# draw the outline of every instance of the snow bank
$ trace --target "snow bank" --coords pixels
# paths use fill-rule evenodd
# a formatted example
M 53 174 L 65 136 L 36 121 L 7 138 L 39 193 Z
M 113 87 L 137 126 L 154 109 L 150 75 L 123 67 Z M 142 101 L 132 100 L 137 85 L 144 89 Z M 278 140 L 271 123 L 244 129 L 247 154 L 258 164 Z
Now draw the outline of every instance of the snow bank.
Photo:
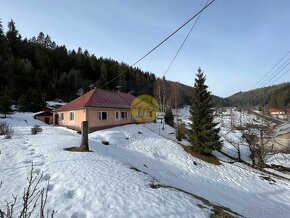
M 34 173 L 43 172 L 44 177 L 40 185 L 45 186 L 50 179 L 48 207 L 57 210 L 57 217 L 209 217 L 210 213 L 209 207 L 192 196 L 175 190 L 162 188 L 154 189 L 148 187 L 154 176 L 160 183 L 170 185 L 205 198 L 212 202 L 225 206 L 246 217 L 286 217 L 290 215 L 290 186 L 289 181 L 273 178 L 275 182 L 269 182 L 262 173 L 242 165 L 224 163 L 219 166 L 211 165 L 193 157 L 184 151 L 180 145 L 158 134 L 159 124 L 141 125 L 130 125 L 94 132 L 89 135 L 90 148 L 95 152 L 83 153 L 66 152 L 63 148 L 80 145 L 80 135 L 62 129 L 42 124 L 43 132 L 36 135 L 30 135 L 30 129 L 32 124 L 37 121 L 32 118 L 33 114 L 15 114 L 7 121 L 12 123 L 15 128 L 15 136 L 9 140 L 1 139 L 0 170 L 0 178 L 3 182 L 0 198 L 0 205 L 2 209 L 5 204 L 4 200 L 11 200 L 11 193 L 21 194 L 26 183 L 25 179 L 30 169 L 32 161 L 35 166 Z M 108 140 L 110 145 L 102 145 L 101 140 Z M 134 171 L 131 167 L 139 169 L 145 173 Z M 169 133 L 173 130 L 165 126 Z

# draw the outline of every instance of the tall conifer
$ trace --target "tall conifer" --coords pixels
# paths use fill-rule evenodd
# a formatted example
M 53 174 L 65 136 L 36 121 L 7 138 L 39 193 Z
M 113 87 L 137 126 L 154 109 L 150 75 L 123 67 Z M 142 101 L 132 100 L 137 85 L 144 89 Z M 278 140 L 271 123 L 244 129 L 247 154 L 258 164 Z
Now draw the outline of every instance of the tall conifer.
M 204 84 L 206 79 L 201 69 L 199 68 L 197 73 L 193 90 L 192 94 L 190 112 L 192 122 L 190 131 L 189 140 L 193 146 L 193 150 L 199 153 L 210 154 L 212 150 L 219 150 L 221 146 L 220 138 L 218 134 L 220 129 L 216 127 L 218 125 L 213 120 L 214 118 L 213 113 L 211 93 L 207 90 L 208 86 Z

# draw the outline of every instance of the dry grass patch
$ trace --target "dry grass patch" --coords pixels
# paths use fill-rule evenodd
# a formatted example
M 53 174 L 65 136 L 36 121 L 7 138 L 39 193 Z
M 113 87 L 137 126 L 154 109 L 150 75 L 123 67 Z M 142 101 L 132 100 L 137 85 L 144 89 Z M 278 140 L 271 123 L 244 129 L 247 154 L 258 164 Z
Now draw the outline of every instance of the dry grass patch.
M 190 154 L 195 157 L 211 164 L 217 165 L 221 165 L 221 164 L 218 158 L 212 155 L 206 155 L 197 153 L 193 151 L 191 146 L 185 146 L 183 145 L 184 150 Z
M 70 148 L 65 148 L 64 150 L 72 152 L 93 152 L 93 151 L 85 149 L 86 148 L 80 147 L 68 147 Z

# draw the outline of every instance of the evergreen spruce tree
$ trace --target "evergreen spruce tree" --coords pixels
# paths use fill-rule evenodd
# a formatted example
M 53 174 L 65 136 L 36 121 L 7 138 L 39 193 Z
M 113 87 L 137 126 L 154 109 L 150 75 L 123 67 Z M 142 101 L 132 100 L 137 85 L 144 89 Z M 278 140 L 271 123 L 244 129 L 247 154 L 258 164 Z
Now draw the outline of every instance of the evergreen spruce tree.
M 18 110 L 22 112 L 30 111 L 29 110 L 29 105 L 30 105 L 28 100 L 26 94 L 22 94 L 18 99 L 17 103 L 18 105 Z
M 0 99 L 0 114 L 4 114 L 4 118 L 8 117 L 7 116 L 8 113 L 9 115 L 12 111 L 11 107 L 12 105 L 11 99 L 9 95 L 8 95 L 6 91 L 5 94 L 2 95 Z
M 203 73 L 199 67 L 196 77 L 194 87 L 192 93 L 190 112 L 192 124 L 191 123 L 191 128 L 189 136 L 189 141 L 191 142 L 193 150 L 196 152 L 204 154 L 211 154 L 211 150 L 219 150 L 221 146 L 220 138 L 218 134 L 220 129 L 215 127 L 218 125 L 212 120 L 214 119 L 210 92 L 206 89 L 208 88 L 205 84 L 206 79 Z
M 6 53 L 6 40 L 3 28 L 1 18 L 0 21 L 0 63 L 2 62 L 4 58 L 4 54 Z
M 107 68 L 105 63 L 104 62 L 101 66 L 100 78 L 99 79 L 97 82 L 98 87 L 100 87 L 104 86 L 107 82 L 108 77 L 108 73 Z

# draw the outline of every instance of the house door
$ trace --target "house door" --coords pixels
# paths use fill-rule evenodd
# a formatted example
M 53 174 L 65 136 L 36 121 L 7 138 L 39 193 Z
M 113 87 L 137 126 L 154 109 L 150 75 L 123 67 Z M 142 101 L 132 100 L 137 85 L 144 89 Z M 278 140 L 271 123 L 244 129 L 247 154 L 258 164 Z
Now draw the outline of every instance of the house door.
M 54 120 L 53 123 L 54 121 L 53 125 L 58 125 L 58 118 L 59 118 L 58 114 L 55 113 L 53 114 L 54 118 L 53 116 Z
M 49 117 L 45 117 L 45 121 L 44 119 L 45 123 L 49 124 Z

